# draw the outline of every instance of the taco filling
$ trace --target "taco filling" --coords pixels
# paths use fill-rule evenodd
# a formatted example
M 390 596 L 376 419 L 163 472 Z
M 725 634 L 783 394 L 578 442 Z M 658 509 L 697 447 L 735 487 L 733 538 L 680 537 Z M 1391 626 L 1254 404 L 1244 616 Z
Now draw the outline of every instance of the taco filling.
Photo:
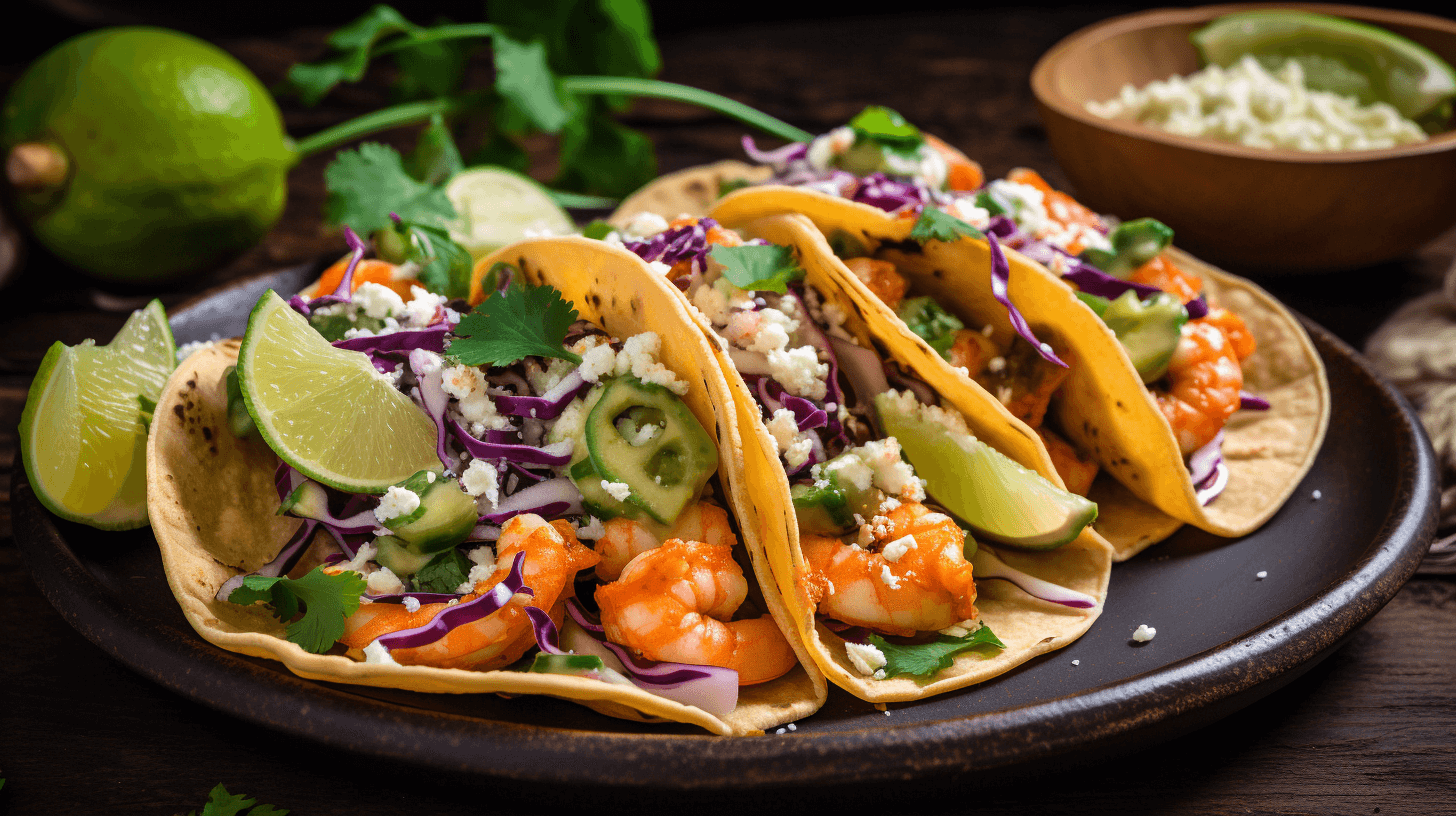
M 878 681 L 906 674 L 926 683 L 950 666 L 953 655 L 975 651 L 992 654 L 1006 647 L 979 617 L 975 575 L 1005 579 L 1040 599 L 1074 608 L 1096 609 L 1097 598 L 1035 579 L 1006 565 L 991 547 L 979 546 L 967 529 L 1017 548 L 1051 549 L 1073 540 L 1096 516 L 1096 505 L 1064 492 L 974 437 L 959 412 L 941 407 L 933 389 L 849 328 L 851 318 L 841 301 L 807 282 L 795 249 L 741 236 L 708 218 L 682 217 L 669 223 L 658 215 L 640 214 L 626 231 L 609 235 L 670 279 L 701 314 L 746 386 L 789 483 L 801 552 L 807 567 L 800 589 L 814 604 L 819 621 L 843 639 L 847 660 L 864 680 Z M 873 284 L 904 294 L 903 281 L 890 272 Z
M 1150 217 L 1121 223 L 1094 213 L 1026 168 L 1014 170 L 1004 179 L 986 181 L 979 165 L 942 141 L 920 131 L 888 108 L 870 107 L 845 126 L 812 140 L 770 152 L 758 150 L 746 136 L 743 143 L 751 158 L 774 169 L 773 177 L 760 183 L 800 187 L 863 204 L 916 223 L 911 238 L 949 240 L 966 235 L 984 238 L 993 245 L 993 262 L 1004 244 L 1059 275 L 1117 336 L 1175 434 L 1200 502 L 1207 505 L 1223 491 L 1229 474 L 1220 454 L 1223 427 L 1238 408 L 1266 410 L 1268 402 L 1244 391 L 1241 364 L 1256 351 L 1254 337 L 1238 315 L 1207 300 L 1201 278 L 1177 265 L 1169 253 L 1173 231 Z M 1095 459 L 1040 423 L 1061 376 L 1054 369 L 1066 361 L 1060 349 L 1053 353 L 1019 324 L 1016 337 L 991 339 L 982 327 L 966 325 L 931 301 L 907 291 L 891 262 L 865 257 L 854 236 L 828 235 L 831 245 L 858 277 L 953 366 L 961 367 L 1043 436 L 1063 478 L 1075 492 L 1086 492 L 1096 471 Z M 1004 300 L 1014 323 L 1018 323 L 1015 306 Z
M 266 567 L 223 584 L 217 600 L 269 604 L 281 621 L 293 620 L 304 601 L 304 619 L 289 625 L 289 638 L 313 653 L 332 651 L 366 663 L 569 674 L 628 685 L 723 716 L 737 705 L 739 687 L 775 680 L 797 666 L 796 656 L 739 561 L 748 559 L 718 476 L 718 443 L 682 400 L 690 385 L 659 360 L 664 338 L 650 331 L 619 339 L 587 321 L 551 286 L 530 284 L 507 263 L 493 265 L 479 287 L 490 296 L 474 308 L 413 286 L 405 299 L 376 260 L 375 280 L 352 283 L 351 265 L 330 296 L 294 300 L 269 319 L 308 323 L 337 348 L 367 355 L 377 374 L 417 408 L 434 442 L 433 460 L 407 478 L 374 491 L 339 490 L 280 460 L 275 477 L 281 513 L 304 520 L 292 539 Z M 246 391 L 255 373 L 244 362 L 237 391 Z M 307 561 L 323 562 L 297 578 Z

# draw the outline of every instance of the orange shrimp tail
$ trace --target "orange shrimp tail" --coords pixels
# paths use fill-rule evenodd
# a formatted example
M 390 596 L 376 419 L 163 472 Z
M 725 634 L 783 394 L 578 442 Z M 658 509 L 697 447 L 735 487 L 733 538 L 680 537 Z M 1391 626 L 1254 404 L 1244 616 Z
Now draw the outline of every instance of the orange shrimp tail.
M 1009 181 L 1034 187 L 1043 193 L 1046 212 L 1050 218 L 1065 228 L 1074 225 L 1084 226 L 1100 232 L 1104 229 L 1101 217 L 1096 213 L 1078 202 L 1066 193 L 1056 190 L 1036 171 L 1026 168 L 1016 168 L 1007 175 Z M 1066 250 L 1074 255 L 1080 253 L 1085 247 L 1079 238 L 1066 245 Z
M 877 297 L 891 310 L 897 310 L 906 293 L 909 285 L 907 279 L 900 275 L 892 262 L 864 257 L 848 259 L 844 261 L 845 266 Z
M 736 621 L 729 624 L 736 638 L 731 668 L 739 672 L 739 686 L 759 684 L 773 680 L 786 674 L 798 664 L 797 658 L 781 630 L 769 614 L 758 618 Z

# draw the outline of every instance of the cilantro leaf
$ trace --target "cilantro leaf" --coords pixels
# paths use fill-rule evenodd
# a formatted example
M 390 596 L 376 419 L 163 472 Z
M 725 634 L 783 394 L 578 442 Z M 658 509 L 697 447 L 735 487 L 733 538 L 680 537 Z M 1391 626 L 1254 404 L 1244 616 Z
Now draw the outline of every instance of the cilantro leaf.
M 453 548 L 438 554 L 417 571 L 413 577 L 413 582 L 417 592 L 452 593 L 466 581 L 473 563 L 459 550 Z
M 308 106 L 314 105 L 340 82 L 357 82 L 362 78 L 368 66 L 373 48 L 380 39 L 402 32 L 413 34 L 422 31 L 389 6 L 376 5 L 359 18 L 330 35 L 327 42 L 338 53 L 320 62 L 309 64 L 296 64 L 288 71 L 287 80 L 289 88 Z
M 724 276 L 737 287 L 749 291 L 770 291 L 782 294 L 786 292 L 788 283 L 803 276 L 804 272 L 798 263 L 791 248 L 777 245 L 745 245 L 733 247 L 715 245 L 710 251 L 710 256 L 724 266 Z
M 145 430 L 149 431 L 156 407 L 156 402 L 143 394 L 138 394 L 137 399 L 140 409 L 138 417 L 142 424 Z
M 398 76 L 394 88 L 395 96 L 402 101 L 445 97 L 457 93 L 463 84 L 467 64 L 473 52 L 481 46 L 480 42 L 467 39 L 452 39 L 433 42 L 422 42 L 402 48 L 393 54 L 393 60 L 398 70 Z M 429 35 L 433 29 L 423 29 L 416 37 Z M 449 25 L 449 21 L 439 18 L 436 25 Z
M 984 625 L 975 631 L 960 637 L 941 635 L 931 642 L 905 645 L 890 643 L 877 634 L 870 635 L 869 641 L 885 655 L 887 662 L 884 668 L 885 676 L 890 677 L 907 674 L 927 678 L 950 666 L 955 655 L 971 649 L 984 646 L 1002 650 L 1006 646 Z
M 614 0 L 610 2 L 522 3 L 515 0 L 488 0 L 486 17 L 507 31 L 517 41 L 540 40 L 545 47 L 549 66 L 556 74 L 605 75 L 647 77 L 655 75 L 661 70 L 661 57 L 652 34 L 650 12 L 643 0 Z
M 722 198 L 735 191 L 752 186 L 753 182 L 747 179 L 721 179 L 718 184 L 718 197 Z
M 435 114 L 416 142 L 416 146 L 404 163 L 407 170 L 414 178 L 428 185 L 439 185 L 464 168 L 464 164 L 452 134 L 441 115 Z
M 493 47 L 496 76 L 495 88 L 507 104 L 516 108 L 532 126 L 549 133 L 557 133 L 566 122 L 569 116 L 558 95 L 554 76 L 547 64 L 545 46 L 538 40 L 523 42 L 502 34 L 495 37 Z
M 871 105 L 867 107 L 850 121 L 849 125 L 858 136 L 892 148 L 899 152 L 913 152 L 925 141 L 919 129 L 907 122 L 901 114 L 887 107 Z
M 608 222 L 601 219 L 594 219 L 583 228 L 582 236 L 596 240 L 602 240 L 616 229 Z
M 447 230 L 437 227 L 403 220 L 400 226 L 406 230 L 409 237 L 410 251 L 409 259 L 421 265 L 419 278 L 426 288 L 449 298 L 465 298 L 469 297 L 473 260 L 468 251 L 452 239 Z
M 324 172 L 328 191 L 326 215 L 330 223 L 348 225 L 360 234 L 370 234 L 389 224 L 389 213 L 396 213 L 400 218 L 418 223 L 444 224 L 456 218 L 456 213 L 444 191 L 417 181 L 406 172 L 400 154 L 389 146 L 376 143 L 364 143 L 356 150 L 340 151 Z
M 563 347 L 565 335 L 579 314 L 552 286 L 511 286 L 503 292 L 494 292 L 460 321 L 454 332 L 456 336 L 448 348 L 448 354 L 462 364 L 474 366 L 503 366 L 512 364 L 529 356 L 551 357 L 579 363 L 580 357 Z
M 242 816 L 243 811 L 256 803 L 256 799 L 242 795 L 230 795 L 224 785 L 220 783 L 209 793 L 209 800 L 201 812 L 200 816 Z M 290 811 L 261 803 L 248 812 L 247 816 L 286 816 Z M 188 816 L 199 816 L 198 811 L 192 811 Z
M 964 236 L 983 239 L 984 233 L 971 225 L 932 206 L 926 206 L 915 223 L 909 238 L 922 244 L 930 240 L 945 242 L 953 242 Z
M 273 606 L 275 617 L 287 624 L 287 640 L 298 644 L 311 653 L 325 653 L 344 633 L 346 619 L 357 610 L 366 587 L 365 580 L 357 573 L 347 570 L 334 574 L 324 573 L 321 565 L 299 579 L 251 575 L 227 598 L 230 602 L 243 605 L 263 601 Z M 302 618 L 294 621 L 301 604 L 304 610 Z

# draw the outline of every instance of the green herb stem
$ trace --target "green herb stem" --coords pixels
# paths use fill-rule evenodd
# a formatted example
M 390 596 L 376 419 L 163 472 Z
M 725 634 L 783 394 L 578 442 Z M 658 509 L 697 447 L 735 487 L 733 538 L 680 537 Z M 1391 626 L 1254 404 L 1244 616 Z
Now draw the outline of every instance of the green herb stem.
M 693 104 L 716 112 L 777 137 L 796 142 L 811 141 L 812 134 L 730 98 L 689 86 L 652 79 L 606 76 L 570 76 L 562 78 L 562 87 L 566 92 L 585 94 L 616 94 L 667 99 Z M 299 140 L 294 147 L 299 158 L 328 150 L 383 130 L 425 122 L 437 114 L 449 114 L 478 104 L 477 94 L 450 98 L 407 103 L 385 108 L 325 129 Z M 458 37 L 483 36 L 479 31 L 487 26 L 452 26 L 451 28 L 472 29 L 473 34 L 458 33 Z M 427 41 L 423 38 L 402 41 L 400 48 Z
M 546 189 L 547 195 L 557 204 L 562 207 L 577 209 L 608 209 L 613 208 L 620 203 L 619 199 L 608 197 L 551 189 Z
M 500 31 L 497 26 L 486 23 L 441 25 L 419 34 L 403 36 L 375 47 L 372 51 L 372 56 L 377 56 L 411 48 L 420 45 L 458 39 L 483 38 L 493 37 Z
M 406 103 L 381 109 L 323 130 L 299 140 L 295 145 L 295 153 L 300 158 L 328 150 L 362 137 L 384 130 L 428 121 L 434 115 L 451 113 L 477 104 L 476 96 L 457 97 Z
M 653 79 L 610 76 L 569 76 L 562 78 L 562 88 L 568 92 L 587 94 L 617 94 L 675 100 L 709 109 L 774 136 L 795 142 L 807 142 L 814 138 L 812 134 L 742 103 L 721 95 L 689 86 Z

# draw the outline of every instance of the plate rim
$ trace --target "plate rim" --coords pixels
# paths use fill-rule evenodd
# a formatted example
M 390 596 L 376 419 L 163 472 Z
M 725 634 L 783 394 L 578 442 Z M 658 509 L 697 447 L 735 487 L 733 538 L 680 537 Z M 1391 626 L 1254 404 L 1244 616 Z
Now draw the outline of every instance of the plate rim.
M 130 617 L 80 559 L 33 494 L 17 453 L 11 490 L 16 543 L 42 593 L 72 627 L 124 665 L 173 692 L 240 719 L 346 750 L 435 768 L 531 783 L 576 783 L 699 790 L 886 781 L 970 771 L 978 774 L 1037 764 L 1092 747 L 1137 739 L 1145 731 L 1167 739 L 1237 709 L 1290 681 L 1322 659 L 1388 603 L 1417 569 L 1436 529 L 1438 484 L 1432 448 L 1410 404 L 1342 340 L 1300 315 L 1319 348 L 1345 358 L 1395 411 L 1400 478 L 1393 491 L 1395 511 L 1387 516 L 1364 554 L 1339 580 L 1253 630 L 1174 663 L 1073 694 L 956 719 L 797 735 L 792 739 L 726 739 L 706 734 L 608 733 L 492 721 L 398 704 L 273 670 L 211 645 L 189 630 Z M 241 280 L 189 301 L 174 319 L 224 292 L 282 279 L 299 266 Z M 235 695 L 239 685 L 264 691 L 264 703 Z M 442 742 L 450 742 L 450 751 L 424 756 L 420 746 Z M 186 673 L 171 673 L 164 667 L 179 660 L 192 663 Z M 297 715 L 305 707 L 310 719 L 302 724 Z

